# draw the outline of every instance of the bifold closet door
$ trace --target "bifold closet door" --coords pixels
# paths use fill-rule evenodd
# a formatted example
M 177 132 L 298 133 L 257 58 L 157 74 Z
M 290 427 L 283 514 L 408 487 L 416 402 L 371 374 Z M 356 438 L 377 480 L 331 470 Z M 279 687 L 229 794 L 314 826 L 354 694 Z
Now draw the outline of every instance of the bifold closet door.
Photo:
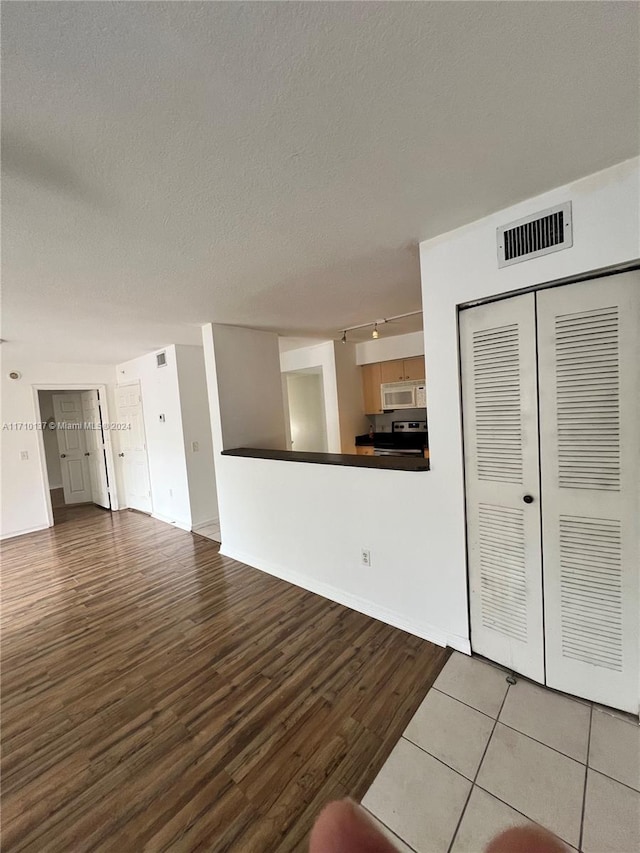
M 546 661 L 547 685 L 563 691 L 637 713 L 640 675 L 639 657 L 640 415 L 640 271 L 542 291 L 537 293 L 540 427 Z
M 472 650 L 540 682 L 544 681 L 539 481 L 538 428 L 535 319 L 535 295 L 527 294 L 463 311 L 460 315 L 463 411 Z

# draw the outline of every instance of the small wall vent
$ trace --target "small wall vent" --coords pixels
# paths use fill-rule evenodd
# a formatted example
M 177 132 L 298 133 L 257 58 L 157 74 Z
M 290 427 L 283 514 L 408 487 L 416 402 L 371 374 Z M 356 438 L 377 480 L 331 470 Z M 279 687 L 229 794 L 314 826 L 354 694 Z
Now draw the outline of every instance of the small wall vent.
M 500 268 L 572 247 L 572 214 L 571 201 L 556 206 L 508 224 L 497 229 L 498 264 Z
M 167 365 L 166 353 L 167 352 L 163 351 L 156 354 L 157 367 L 162 367 Z

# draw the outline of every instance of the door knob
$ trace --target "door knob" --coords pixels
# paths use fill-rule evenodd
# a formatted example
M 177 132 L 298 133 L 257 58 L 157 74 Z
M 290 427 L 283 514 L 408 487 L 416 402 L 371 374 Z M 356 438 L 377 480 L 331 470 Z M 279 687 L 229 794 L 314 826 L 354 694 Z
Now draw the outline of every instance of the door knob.
M 60 453 L 60 458 L 66 458 L 67 454 L 63 453 L 61 455 Z
M 124 457 L 124 452 L 121 452 L 117 455 L 120 457 Z
M 534 502 L 534 499 L 532 495 L 527 494 L 523 497 L 523 501 L 527 504 L 530 504 Z
M 90 452 L 86 452 L 83 454 L 87 457 L 90 456 Z

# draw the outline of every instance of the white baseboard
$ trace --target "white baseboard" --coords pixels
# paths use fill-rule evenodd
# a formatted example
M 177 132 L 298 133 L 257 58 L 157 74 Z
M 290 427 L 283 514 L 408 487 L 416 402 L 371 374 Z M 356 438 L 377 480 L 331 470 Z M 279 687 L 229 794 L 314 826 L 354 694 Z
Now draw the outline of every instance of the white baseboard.
M 203 528 L 208 527 L 211 525 L 219 525 L 219 518 L 216 517 L 197 524 L 191 527 L 192 532 L 197 532 Z
M 160 514 L 152 513 L 151 517 L 191 533 L 191 525 L 188 523 L 166 517 Z
M 471 654 L 470 638 L 461 637 L 457 635 L 449 635 L 448 646 L 462 653 L 470 656 Z
M 48 524 L 44 524 L 31 528 L 24 529 L 13 532 L 3 534 L 0 536 L 0 540 L 10 539 L 15 537 L 25 535 L 47 529 L 48 529 L 52 526 Z
M 311 579 L 296 572 L 258 559 L 249 554 L 225 547 L 223 542 L 220 554 L 265 572 L 349 608 L 440 646 L 448 646 L 470 655 L 470 644 L 468 639 L 444 632 L 430 624 L 418 623 L 392 610 L 318 580 Z

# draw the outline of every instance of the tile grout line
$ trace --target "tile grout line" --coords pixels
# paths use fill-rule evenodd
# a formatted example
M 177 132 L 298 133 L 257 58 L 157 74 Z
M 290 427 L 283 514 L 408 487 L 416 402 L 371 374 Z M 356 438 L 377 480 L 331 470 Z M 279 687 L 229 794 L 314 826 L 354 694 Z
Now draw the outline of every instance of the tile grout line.
M 588 737 L 587 748 L 587 762 L 585 769 L 583 792 L 583 797 L 581 813 L 580 828 L 578 844 L 578 849 L 581 851 L 582 847 L 584 828 L 584 821 L 586 806 L 586 800 L 587 782 L 590 754 L 591 738 L 593 715 L 593 702 L 591 705 L 590 713 Z
M 636 722 L 636 717 L 632 714 L 605 706 L 599 705 L 595 702 L 591 703 L 594 712 L 606 715 L 628 725 L 630 725 L 637 729 L 640 728 L 640 716 Z
M 588 707 L 595 706 L 596 702 L 549 686 L 545 683 L 539 682 L 527 676 L 510 669 L 505 669 L 500 665 L 480 655 L 471 655 L 471 659 L 477 660 L 507 675 L 512 674 L 516 677 L 517 681 L 521 681 L 533 686 L 541 688 L 548 692 L 558 696 L 563 697 Z M 608 706 L 600 706 L 605 709 L 609 708 L 608 712 L 616 711 Z M 630 720 L 624 720 L 635 725 L 640 725 L 640 719 L 637 724 Z
M 518 814 L 523 817 L 523 819 L 537 826 L 541 827 L 558 839 L 572 850 L 579 850 L 576 848 L 556 833 L 546 827 L 538 821 L 532 818 L 496 794 L 480 785 L 478 782 L 474 786 Z
M 469 792 L 457 823 L 451 840 L 447 849 L 447 853 L 451 853 L 454 844 L 467 808 L 470 799 L 476 784 L 477 779 L 496 728 L 498 720 L 503 708 L 511 686 L 509 682 L 496 717 L 490 734 L 484 749 L 479 763 L 473 778 Z
M 618 784 L 631 791 L 636 794 L 640 794 L 640 790 L 602 771 L 590 765 L 587 765 L 587 770 L 591 770 L 591 772 L 597 774 Z
M 434 690 L 442 695 L 444 695 L 477 712 L 490 719 L 496 719 L 496 718 L 462 700 L 457 697 L 453 696 L 440 688 L 433 687 L 430 689 Z
M 390 827 L 379 817 L 372 812 L 365 806 L 360 803 L 360 807 L 369 815 L 384 826 L 389 832 L 403 844 L 413 851 L 413 853 L 418 853 L 415 848 L 404 839 L 394 830 Z
M 440 764 L 453 772 L 457 775 L 469 782 L 473 783 L 473 780 L 466 776 L 458 770 L 447 763 L 437 756 L 433 754 L 419 744 L 414 742 L 410 738 L 403 734 L 400 739 L 404 740 L 417 748 L 422 752 L 435 760 Z
M 588 766 L 586 761 L 581 761 L 544 742 L 500 720 L 497 721 L 503 726 L 551 750 L 567 759 L 583 766 Z M 589 727 L 590 729 L 590 722 Z
M 506 723 L 498 718 L 494 718 L 482 711 L 469 704 L 464 702 L 456 697 L 452 696 L 437 688 L 432 688 L 438 692 L 483 715 L 489 719 L 495 720 L 505 727 L 541 745 L 546 747 L 568 759 L 587 767 L 587 760 L 582 761 L 552 746 L 513 726 Z M 586 704 L 581 702 L 576 704 L 584 706 Z M 502 711 L 502 705 L 498 713 L 499 715 Z

